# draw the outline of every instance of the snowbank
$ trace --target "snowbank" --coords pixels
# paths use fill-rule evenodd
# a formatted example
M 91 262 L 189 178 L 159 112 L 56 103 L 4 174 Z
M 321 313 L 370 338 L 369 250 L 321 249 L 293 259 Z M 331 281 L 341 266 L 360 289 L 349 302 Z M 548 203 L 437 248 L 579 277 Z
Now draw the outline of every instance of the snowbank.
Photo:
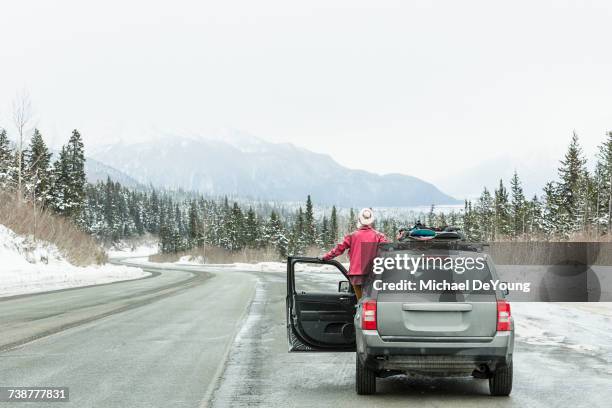
M 134 279 L 150 275 L 140 269 L 123 266 L 107 265 L 80 267 L 73 266 L 66 260 L 55 245 L 20 236 L 4 226 L 0 224 L 0 297 L 54 290 Z
M 203 257 L 199 256 L 195 257 L 191 256 L 182 256 L 178 261 L 174 262 L 174 264 L 179 265 L 204 265 L 205 261 Z
M 234 269 L 246 271 L 274 272 L 286 272 L 287 268 L 286 263 L 282 262 L 260 262 L 258 263 L 240 263 L 228 264 L 228 266 Z
M 109 258 L 142 257 L 146 257 L 157 253 L 159 248 L 157 242 L 146 242 L 134 246 L 127 244 L 119 244 L 114 246 L 109 250 L 107 252 Z
M 511 307 L 515 322 L 516 336 L 517 340 L 533 346 L 555 346 L 603 359 L 608 365 L 606 371 L 612 374 L 612 369 L 608 367 L 612 360 L 612 331 L 609 330 L 610 320 L 612 316 L 612 303 L 607 302 L 593 303 L 556 303 L 534 302 L 514 302 Z

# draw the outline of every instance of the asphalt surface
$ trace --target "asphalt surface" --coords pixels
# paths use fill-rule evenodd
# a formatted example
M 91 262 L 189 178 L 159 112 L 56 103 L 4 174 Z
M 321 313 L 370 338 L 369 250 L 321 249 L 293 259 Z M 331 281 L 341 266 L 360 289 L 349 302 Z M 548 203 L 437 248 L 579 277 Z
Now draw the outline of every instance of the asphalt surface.
M 348 407 L 363 406 L 476 407 L 608 407 L 612 398 L 612 374 L 602 357 L 550 344 L 535 345 L 517 341 L 515 355 L 515 379 L 513 393 L 509 398 L 489 397 L 487 381 L 468 378 L 438 379 L 397 376 L 378 380 L 378 393 L 373 396 L 357 396 L 354 391 L 354 353 L 287 353 L 285 322 L 285 274 L 276 272 L 250 272 L 219 268 L 173 267 L 169 269 L 151 269 L 157 276 L 141 280 L 10 299 L 0 301 L 1 344 L 5 347 L 0 353 L 0 386 L 70 386 L 70 403 L 0 403 L 0 406 L 149 407 L 321 406 Z M 337 277 L 310 274 L 305 289 L 337 284 Z
M 76 313 L 78 318 L 96 316 L 101 309 L 107 315 L 35 340 L 0 353 L 0 386 L 66 386 L 70 388 L 70 403 L 0 403 L 1 406 L 148 407 L 200 407 L 209 399 L 226 358 L 228 349 L 253 297 L 256 278 L 252 275 L 237 273 L 233 274 L 193 272 L 191 267 L 178 270 L 160 270 L 160 276 L 141 280 L 0 301 L 0 315 L 2 319 L 2 344 L 7 334 L 13 342 L 25 324 L 36 328 L 42 321 L 41 333 L 51 327 L 65 326 L 66 318 Z M 178 283 L 169 291 L 165 287 Z M 141 302 L 143 296 L 149 301 Z

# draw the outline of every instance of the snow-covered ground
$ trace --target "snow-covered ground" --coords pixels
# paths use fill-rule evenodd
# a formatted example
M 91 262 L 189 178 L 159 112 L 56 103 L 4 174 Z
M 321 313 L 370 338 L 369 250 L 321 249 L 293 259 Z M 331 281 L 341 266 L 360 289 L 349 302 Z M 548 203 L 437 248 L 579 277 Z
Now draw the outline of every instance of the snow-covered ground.
M 200 256 L 196 257 L 190 256 L 182 256 L 178 261 L 174 262 L 174 264 L 179 265 L 205 265 L 205 261 L 202 256 L 201 258 Z
M 84 267 L 76 267 L 69 263 L 55 245 L 40 241 L 34 242 L 31 238 L 19 236 L 4 226 L 0 224 L 0 297 L 40 292 L 126 280 L 141 278 L 150 275 L 139 268 L 111 265 L 100 265 Z
M 284 262 L 259 262 L 257 263 L 238 263 L 230 264 L 231 267 L 238 270 L 250 271 L 265 272 L 287 272 L 287 264 Z
M 612 319 L 612 302 L 581 303 L 514 302 L 511 307 L 515 322 L 515 329 L 517 341 L 533 346 L 557 347 L 564 350 L 580 353 L 585 357 L 591 357 L 598 360 L 597 366 L 606 372 L 612 375 L 612 330 L 610 330 Z
M 116 244 L 107 251 L 109 258 L 139 257 L 146 257 L 150 255 L 156 254 L 158 251 L 158 242 L 154 241 L 148 241 L 150 242 L 145 242 L 134 245 L 127 243 L 122 243 Z

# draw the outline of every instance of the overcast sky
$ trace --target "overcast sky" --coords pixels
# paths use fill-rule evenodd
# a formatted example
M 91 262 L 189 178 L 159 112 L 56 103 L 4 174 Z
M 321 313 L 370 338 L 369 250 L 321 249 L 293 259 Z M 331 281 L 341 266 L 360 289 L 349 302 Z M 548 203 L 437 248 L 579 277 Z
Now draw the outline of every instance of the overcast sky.
M 505 172 L 517 166 L 523 172 L 551 175 L 575 128 L 589 157 L 612 126 L 612 2 L 608 1 L 359 1 L 129 1 L 19 1 L 3 2 L 0 23 L 0 123 L 10 129 L 10 101 L 21 88 L 28 88 L 42 133 L 55 144 L 65 141 L 73 127 L 82 131 L 87 145 L 148 137 L 151 128 L 173 133 L 198 132 L 220 127 L 236 128 L 274 142 L 288 142 L 331 155 L 344 165 L 380 173 L 399 172 L 434 181 L 451 193 L 456 184 L 448 176 L 448 167 L 431 164 L 431 159 L 462 157 L 453 164 L 461 171 L 485 161 Z

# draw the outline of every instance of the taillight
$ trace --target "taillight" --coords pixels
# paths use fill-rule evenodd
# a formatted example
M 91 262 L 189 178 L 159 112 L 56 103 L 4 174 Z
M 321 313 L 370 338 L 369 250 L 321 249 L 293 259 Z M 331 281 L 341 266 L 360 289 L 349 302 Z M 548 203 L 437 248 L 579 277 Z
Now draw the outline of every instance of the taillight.
M 510 304 L 505 300 L 497 300 L 497 331 L 511 331 L 511 313 Z
M 377 330 L 377 305 L 376 300 L 368 300 L 363 302 L 362 307 L 362 320 L 361 318 L 362 329 L 367 330 Z

